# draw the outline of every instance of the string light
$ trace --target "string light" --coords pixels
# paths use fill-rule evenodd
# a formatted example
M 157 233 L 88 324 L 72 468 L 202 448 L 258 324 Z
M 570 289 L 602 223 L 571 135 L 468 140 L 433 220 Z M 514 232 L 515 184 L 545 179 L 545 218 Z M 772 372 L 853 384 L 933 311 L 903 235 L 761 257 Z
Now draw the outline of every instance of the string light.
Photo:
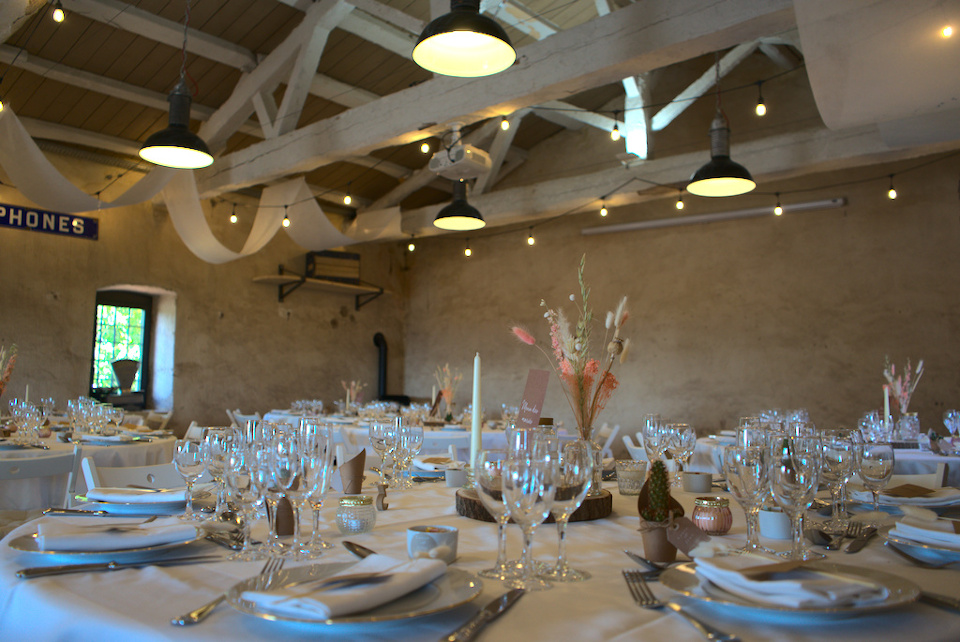
M 618 126 L 618 119 L 619 111 L 614 111 L 614 117 L 615 123 L 611 131 L 610 136 L 611 140 L 615 142 L 620 140 L 621 136 Z
M 953 29 L 951 25 L 947 25 L 942 28 L 940 33 L 942 38 L 948 38 L 952 37 L 953 33 Z
M 531 226 L 527 242 L 528 246 L 533 246 L 536 242 L 534 237 L 533 234 L 533 229 Z
M 431 148 L 430 143 L 426 141 L 422 143 L 420 147 L 420 151 L 424 154 L 428 154 L 431 150 Z
M 343 198 L 343 201 L 345 205 L 350 205 L 352 201 L 352 197 L 350 191 L 350 185 L 353 183 L 348 182 L 348 188 L 347 192 Z
M 601 217 L 606 217 L 608 214 L 608 210 L 603 201 L 599 212 Z
M 766 107 L 763 99 L 762 92 L 762 87 L 763 81 L 760 81 L 757 83 L 758 87 L 758 101 L 755 108 L 755 112 L 758 117 L 763 117 L 766 113 Z
M 236 204 L 233 204 L 232 212 L 230 218 L 230 222 L 235 225 L 238 221 L 238 217 L 236 213 Z
M 676 209 L 679 210 L 683 210 L 684 208 L 684 204 L 682 194 L 682 192 L 681 192 L 675 204 Z
M 2 99 L 0 99 L 0 112 L 2 112 L 4 108 L 4 105 Z
M 415 251 L 416 247 L 414 240 L 415 236 L 411 235 L 411 239 L 408 244 L 407 247 L 408 252 L 412 252 L 411 253 Z
M 508 131 L 510 128 L 510 124 L 509 120 L 505 117 L 501 117 L 500 128 L 504 131 Z
M 291 224 L 287 214 L 287 205 L 284 205 L 284 217 L 282 223 L 283 227 L 285 228 L 289 228 Z
M 466 258 L 472 256 L 472 251 L 469 244 L 469 238 L 466 242 L 466 246 L 464 250 L 464 254 Z
M 890 181 L 888 190 L 887 195 L 890 200 L 895 200 L 897 197 L 897 192 L 894 187 L 893 180 L 893 173 L 889 177 Z
M 52 18 L 56 23 L 60 23 L 64 22 L 65 14 L 60 0 L 57 0 L 55 7 L 52 13 Z
M 773 211 L 776 216 L 781 216 L 783 213 L 783 209 L 781 205 L 780 198 L 780 194 L 778 191 L 776 194 L 777 203 Z

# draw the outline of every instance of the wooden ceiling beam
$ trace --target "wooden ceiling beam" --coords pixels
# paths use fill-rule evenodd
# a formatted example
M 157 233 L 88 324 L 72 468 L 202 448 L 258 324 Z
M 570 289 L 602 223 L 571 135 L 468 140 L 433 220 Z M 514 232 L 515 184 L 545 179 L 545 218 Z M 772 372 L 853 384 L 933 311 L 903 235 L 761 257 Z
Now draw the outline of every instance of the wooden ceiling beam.
M 638 3 L 521 49 L 520 63 L 496 76 L 476 79 L 436 78 L 268 141 L 261 142 L 218 159 L 212 167 L 201 172 L 201 193 L 210 196 L 273 180 L 387 146 L 405 144 L 442 133 L 454 120 L 466 124 L 566 96 L 641 73 L 792 28 L 795 24 L 791 0 L 728 0 L 722 3 L 704 3 L 699 0 L 675 0 L 669 3 Z
M 491 169 L 477 178 L 472 193 L 481 194 L 489 190 L 497 178 L 512 144 L 514 138 L 519 128 L 521 120 L 529 113 L 530 109 L 524 109 L 513 113 L 505 120 L 510 126 L 505 130 L 501 127 L 496 133 L 489 150 L 491 161 Z
M 559 27 L 545 18 L 538 16 L 531 10 L 515 0 L 481 0 L 480 10 L 525 34 L 537 40 L 541 40 L 560 31 Z
M 46 0 L 3 0 L 0 4 L 0 42 L 5 41 L 15 32 L 22 27 L 25 22 L 37 11 L 41 9 L 46 4 Z

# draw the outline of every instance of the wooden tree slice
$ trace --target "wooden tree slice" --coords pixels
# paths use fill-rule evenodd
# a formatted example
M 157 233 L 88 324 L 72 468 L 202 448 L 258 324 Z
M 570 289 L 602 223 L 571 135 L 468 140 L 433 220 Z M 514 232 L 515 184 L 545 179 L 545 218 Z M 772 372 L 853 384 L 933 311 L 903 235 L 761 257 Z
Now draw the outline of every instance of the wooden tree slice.
M 573 522 L 582 521 L 591 521 L 609 516 L 612 512 L 612 494 L 606 490 L 602 490 L 601 495 L 594 497 L 586 497 L 580 507 L 574 512 L 569 521 Z M 458 514 L 478 521 L 495 522 L 496 520 L 485 507 L 474 489 L 462 488 L 456 491 L 456 507 Z M 548 515 L 545 523 L 554 523 L 553 515 Z

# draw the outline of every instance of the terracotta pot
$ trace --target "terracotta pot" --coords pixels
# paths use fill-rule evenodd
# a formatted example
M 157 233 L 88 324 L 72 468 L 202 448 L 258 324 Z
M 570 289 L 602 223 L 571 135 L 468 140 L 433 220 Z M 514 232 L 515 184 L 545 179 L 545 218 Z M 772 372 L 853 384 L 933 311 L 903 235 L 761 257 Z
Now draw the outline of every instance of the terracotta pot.
M 667 540 L 667 529 L 659 527 L 641 531 L 644 552 L 644 556 L 648 559 L 655 562 L 671 562 L 675 561 L 677 553 L 677 548 Z

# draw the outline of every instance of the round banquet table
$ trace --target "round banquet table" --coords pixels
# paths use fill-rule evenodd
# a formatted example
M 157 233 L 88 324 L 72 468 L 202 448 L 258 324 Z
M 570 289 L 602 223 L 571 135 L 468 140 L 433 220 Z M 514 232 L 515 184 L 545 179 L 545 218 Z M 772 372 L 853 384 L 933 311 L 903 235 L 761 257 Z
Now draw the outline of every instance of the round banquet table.
M 98 467 L 122 467 L 151 465 L 171 462 L 176 439 L 171 437 L 150 437 L 151 441 L 143 441 L 105 445 L 81 444 L 81 457 L 90 456 Z M 61 505 L 68 481 L 65 476 L 0 481 L 0 510 L 32 510 Z M 32 448 L 9 450 L 0 450 L 0 458 L 5 459 L 34 457 L 72 451 L 74 444 L 59 442 L 54 435 L 42 440 L 47 450 Z M 87 489 L 82 474 L 78 472 L 76 491 L 81 494 Z
M 169 620 L 210 600 L 241 579 L 257 574 L 262 562 L 217 562 L 186 566 L 152 567 L 19 580 L 14 575 L 17 569 L 37 564 L 35 558 L 7 547 L 8 541 L 36 527 L 29 523 L 0 541 L 0 637 L 7 639 L 98 641 L 105 639 L 168 640 L 379 640 L 397 642 L 436 640 L 464 623 L 473 613 L 506 590 L 499 581 L 483 580 L 483 593 L 475 600 L 452 610 L 408 620 L 365 624 L 301 624 L 261 619 L 221 605 L 207 621 L 188 628 L 173 627 Z M 510 610 L 487 627 L 482 639 L 524 642 L 564 640 L 605 640 L 626 641 L 666 639 L 676 642 L 702 642 L 702 638 L 684 619 L 666 609 L 646 610 L 633 603 L 619 571 L 637 567 L 622 552 L 623 548 L 643 552 L 633 497 L 619 497 L 614 483 L 605 485 L 614 493 L 614 512 L 608 519 L 570 524 L 568 531 L 568 555 L 572 564 L 593 574 L 587 582 L 555 585 L 552 590 L 525 594 Z M 682 599 L 694 613 L 747 642 L 764 640 L 869 642 L 910 640 L 916 642 L 960 640 L 960 614 L 918 603 L 851 617 L 784 619 L 734 607 L 714 606 Z M 389 493 L 389 510 L 380 513 L 373 532 L 348 538 L 384 554 L 403 558 L 406 554 L 406 528 L 418 524 L 450 525 L 459 528 L 459 551 L 455 566 L 473 573 L 490 566 L 495 558 L 496 525 L 460 517 L 454 509 L 454 490 L 439 484 L 425 484 L 413 490 Z M 913 568 L 875 538 L 859 554 L 829 553 L 834 562 L 873 568 L 909 578 L 925 589 L 960 597 L 960 571 Z M 339 544 L 342 538 L 333 526 L 334 510 L 326 507 L 320 514 L 324 537 L 337 544 L 318 563 L 354 560 Z M 556 529 L 549 525 L 537 530 L 534 554 L 545 561 L 556 554 Z M 742 511 L 734 507 L 735 524 L 726 541 L 738 546 L 743 537 Z M 510 526 L 509 555 L 518 556 L 520 549 L 519 529 Z M 227 552 L 206 541 L 189 545 L 196 552 Z M 661 598 L 673 594 L 666 586 L 652 582 L 652 591 Z M 689 509 L 695 497 L 681 492 L 676 495 Z M 766 544 L 783 550 L 786 541 L 764 540 Z

